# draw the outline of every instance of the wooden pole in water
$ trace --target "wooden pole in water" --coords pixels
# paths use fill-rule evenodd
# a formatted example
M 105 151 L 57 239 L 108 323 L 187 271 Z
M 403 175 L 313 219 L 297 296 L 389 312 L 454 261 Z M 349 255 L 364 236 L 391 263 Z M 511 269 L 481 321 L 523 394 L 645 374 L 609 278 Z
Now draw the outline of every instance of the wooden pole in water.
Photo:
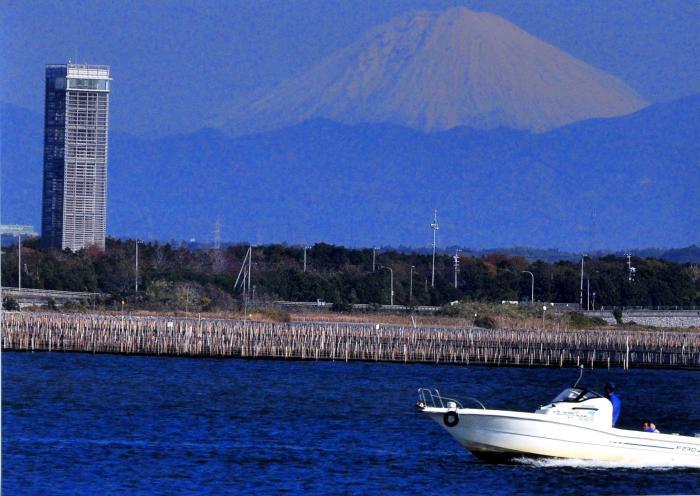
M 205 356 L 227 356 L 265 358 L 337 359 L 382 361 L 475 363 L 500 365 L 551 366 L 558 361 L 560 367 L 589 362 L 592 368 L 600 360 L 609 367 L 616 364 L 629 371 L 632 359 L 639 366 L 700 368 L 700 335 L 677 332 L 672 333 L 647 331 L 612 333 L 596 330 L 578 332 L 530 330 L 526 331 L 420 327 L 384 326 L 312 322 L 277 324 L 259 322 L 207 319 L 197 315 L 197 320 L 166 317 L 140 317 L 123 313 L 114 316 L 34 314 L 7 314 L 3 322 L 2 348 L 8 350 L 64 351 Z

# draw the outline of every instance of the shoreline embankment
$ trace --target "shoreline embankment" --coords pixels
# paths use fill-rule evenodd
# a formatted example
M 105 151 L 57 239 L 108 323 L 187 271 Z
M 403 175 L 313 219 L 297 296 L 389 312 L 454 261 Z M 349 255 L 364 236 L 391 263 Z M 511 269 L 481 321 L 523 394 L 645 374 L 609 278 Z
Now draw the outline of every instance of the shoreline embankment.
M 394 362 L 468 365 L 569 367 L 582 365 L 593 367 L 700 369 L 700 332 L 608 329 L 576 330 L 523 330 L 433 327 L 410 327 L 393 325 L 336 323 L 332 322 L 299 322 L 281 323 L 203 318 L 183 318 L 73 314 L 4 312 L 2 326 L 2 350 L 7 351 L 40 351 L 200 357 Z

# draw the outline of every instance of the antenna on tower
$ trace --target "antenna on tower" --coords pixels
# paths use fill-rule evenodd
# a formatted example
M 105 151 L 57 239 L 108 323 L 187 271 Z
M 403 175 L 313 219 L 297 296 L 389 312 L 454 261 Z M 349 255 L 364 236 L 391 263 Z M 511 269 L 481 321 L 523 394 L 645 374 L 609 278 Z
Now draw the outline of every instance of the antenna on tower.
M 429 225 L 433 231 L 433 242 L 432 249 L 433 247 L 432 256 L 432 268 L 431 287 L 434 287 L 435 277 L 435 267 L 436 245 L 436 233 L 439 227 L 437 220 L 437 211 L 435 208 L 433 212 L 434 216 L 433 222 Z

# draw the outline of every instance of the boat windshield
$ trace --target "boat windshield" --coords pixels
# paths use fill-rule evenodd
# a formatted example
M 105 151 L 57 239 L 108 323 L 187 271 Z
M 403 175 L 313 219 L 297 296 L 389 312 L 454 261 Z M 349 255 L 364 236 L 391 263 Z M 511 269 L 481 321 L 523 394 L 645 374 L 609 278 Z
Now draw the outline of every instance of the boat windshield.
M 568 388 L 563 391 L 555 398 L 552 401 L 552 403 L 565 402 L 581 402 L 593 398 L 599 398 L 603 396 L 593 391 L 581 388 Z

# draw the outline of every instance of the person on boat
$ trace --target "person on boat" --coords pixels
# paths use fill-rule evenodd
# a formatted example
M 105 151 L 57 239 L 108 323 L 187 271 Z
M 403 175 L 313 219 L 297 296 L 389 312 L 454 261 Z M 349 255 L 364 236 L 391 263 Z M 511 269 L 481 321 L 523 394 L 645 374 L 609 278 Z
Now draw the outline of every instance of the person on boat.
M 643 424 L 643 431 L 645 432 L 656 433 L 660 433 L 660 431 L 656 428 L 655 424 L 649 421 L 644 421 Z
M 621 401 L 619 397 L 615 392 L 616 387 L 614 383 L 608 382 L 605 386 L 605 397 L 612 403 L 613 409 L 613 414 L 612 425 L 615 426 L 618 420 L 620 414 L 621 408 Z

